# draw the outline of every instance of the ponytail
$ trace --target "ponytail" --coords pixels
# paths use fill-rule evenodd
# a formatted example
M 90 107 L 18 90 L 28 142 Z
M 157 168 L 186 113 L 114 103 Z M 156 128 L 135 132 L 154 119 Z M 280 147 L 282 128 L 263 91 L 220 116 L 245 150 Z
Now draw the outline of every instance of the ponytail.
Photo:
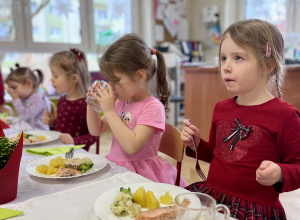
M 171 89 L 168 82 L 167 75 L 167 70 L 165 60 L 163 54 L 159 51 L 155 51 L 155 53 L 157 57 L 157 93 L 158 97 L 163 104 L 166 112 L 169 112 L 170 110 L 168 106 L 169 98 L 171 94 Z

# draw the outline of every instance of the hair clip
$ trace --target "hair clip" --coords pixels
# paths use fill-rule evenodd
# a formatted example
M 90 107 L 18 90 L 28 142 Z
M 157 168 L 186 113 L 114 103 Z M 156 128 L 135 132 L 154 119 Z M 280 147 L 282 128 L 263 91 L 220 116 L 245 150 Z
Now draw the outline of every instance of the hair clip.
M 80 62 L 82 58 L 81 53 L 78 49 L 74 48 L 70 48 L 71 51 L 74 52 L 77 57 L 79 62 Z
M 151 55 L 155 55 L 156 53 L 156 49 L 152 49 L 151 51 Z
M 266 57 L 271 57 L 271 48 L 268 42 L 267 41 L 266 48 Z

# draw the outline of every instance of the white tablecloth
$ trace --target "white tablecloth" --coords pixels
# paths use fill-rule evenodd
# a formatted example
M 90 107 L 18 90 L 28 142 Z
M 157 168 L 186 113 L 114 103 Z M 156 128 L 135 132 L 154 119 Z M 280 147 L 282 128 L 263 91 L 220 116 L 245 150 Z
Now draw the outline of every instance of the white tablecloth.
M 98 220 L 98 218 L 94 211 L 94 204 L 97 198 L 104 192 L 114 187 L 118 187 L 130 183 L 147 182 L 151 182 L 151 181 L 139 175 L 132 172 L 124 172 L 126 173 L 116 174 L 110 177 L 103 177 L 104 179 L 93 182 L 86 181 L 85 184 L 81 184 L 81 186 L 55 193 L 30 199 L 20 203 L 7 205 L 3 205 L 0 207 L 24 211 L 24 215 L 15 218 L 17 219 L 32 220 L 70 220 L 68 219 L 77 220 Z M 69 184 L 63 183 L 67 188 Z M 111 172 L 106 173 L 108 176 Z M 99 171 L 100 173 L 104 173 L 103 171 Z M 74 179 L 80 179 L 79 177 Z
M 0 206 L 1 207 L 24 211 L 25 215 L 17 217 L 15 219 L 46 220 L 58 219 L 66 220 L 70 219 L 87 220 L 99 219 L 93 210 L 93 206 L 96 199 L 104 192 L 114 187 L 118 187 L 130 183 L 147 182 L 151 181 L 137 174 L 131 172 L 126 169 L 115 164 L 109 161 L 105 167 L 99 171 L 92 174 L 77 178 L 65 179 L 47 179 L 31 176 L 26 171 L 26 166 L 31 162 L 45 156 L 27 153 L 24 148 L 20 166 L 18 192 L 16 199 L 6 204 Z M 284 193 L 280 195 L 280 200 L 285 208 L 288 220 L 298 220 L 300 212 L 300 189 L 292 192 Z M 48 148 L 48 147 L 71 146 L 63 144 L 58 140 L 44 144 L 34 146 Z M 11 129 L 5 129 L 4 134 L 9 135 L 15 132 Z M 81 153 L 86 151 L 82 149 L 75 151 Z

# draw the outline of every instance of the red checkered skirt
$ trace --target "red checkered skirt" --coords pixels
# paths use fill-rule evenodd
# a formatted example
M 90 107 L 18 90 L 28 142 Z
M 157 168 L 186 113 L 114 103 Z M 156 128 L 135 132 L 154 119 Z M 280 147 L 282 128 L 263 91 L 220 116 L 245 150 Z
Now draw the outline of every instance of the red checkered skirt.
M 229 208 L 231 217 L 236 219 L 243 220 L 287 220 L 284 210 L 282 206 L 278 208 L 274 208 L 249 201 L 244 200 L 238 197 L 228 195 L 213 189 L 205 185 L 205 182 L 197 182 L 185 187 L 188 191 L 197 192 L 201 192 L 207 194 L 211 196 L 216 200 L 217 204 L 224 204 Z

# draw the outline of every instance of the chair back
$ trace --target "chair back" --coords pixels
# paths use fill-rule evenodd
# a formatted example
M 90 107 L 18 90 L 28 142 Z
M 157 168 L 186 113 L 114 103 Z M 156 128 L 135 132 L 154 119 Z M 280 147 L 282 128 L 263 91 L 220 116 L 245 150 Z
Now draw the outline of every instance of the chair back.
M 184 151 L 185 147 L 183 142 L 181 139 L 181 132 L 174 126 L 170 124 L 166 123 L 165 126 L 165 131 L 163 134 L 160 144 L 159 151 L 163 153 L 177 161 L 177 176 L 176 180 L 175 185 L 178 186 L 180 185 L 181 171 L 181 167 L 184 154 Z
M 51 108 L 51 112 L 53 115 L 55 119 L 57 116 L 57 108 L 56 104 L 52 101 L 50 101 Z

